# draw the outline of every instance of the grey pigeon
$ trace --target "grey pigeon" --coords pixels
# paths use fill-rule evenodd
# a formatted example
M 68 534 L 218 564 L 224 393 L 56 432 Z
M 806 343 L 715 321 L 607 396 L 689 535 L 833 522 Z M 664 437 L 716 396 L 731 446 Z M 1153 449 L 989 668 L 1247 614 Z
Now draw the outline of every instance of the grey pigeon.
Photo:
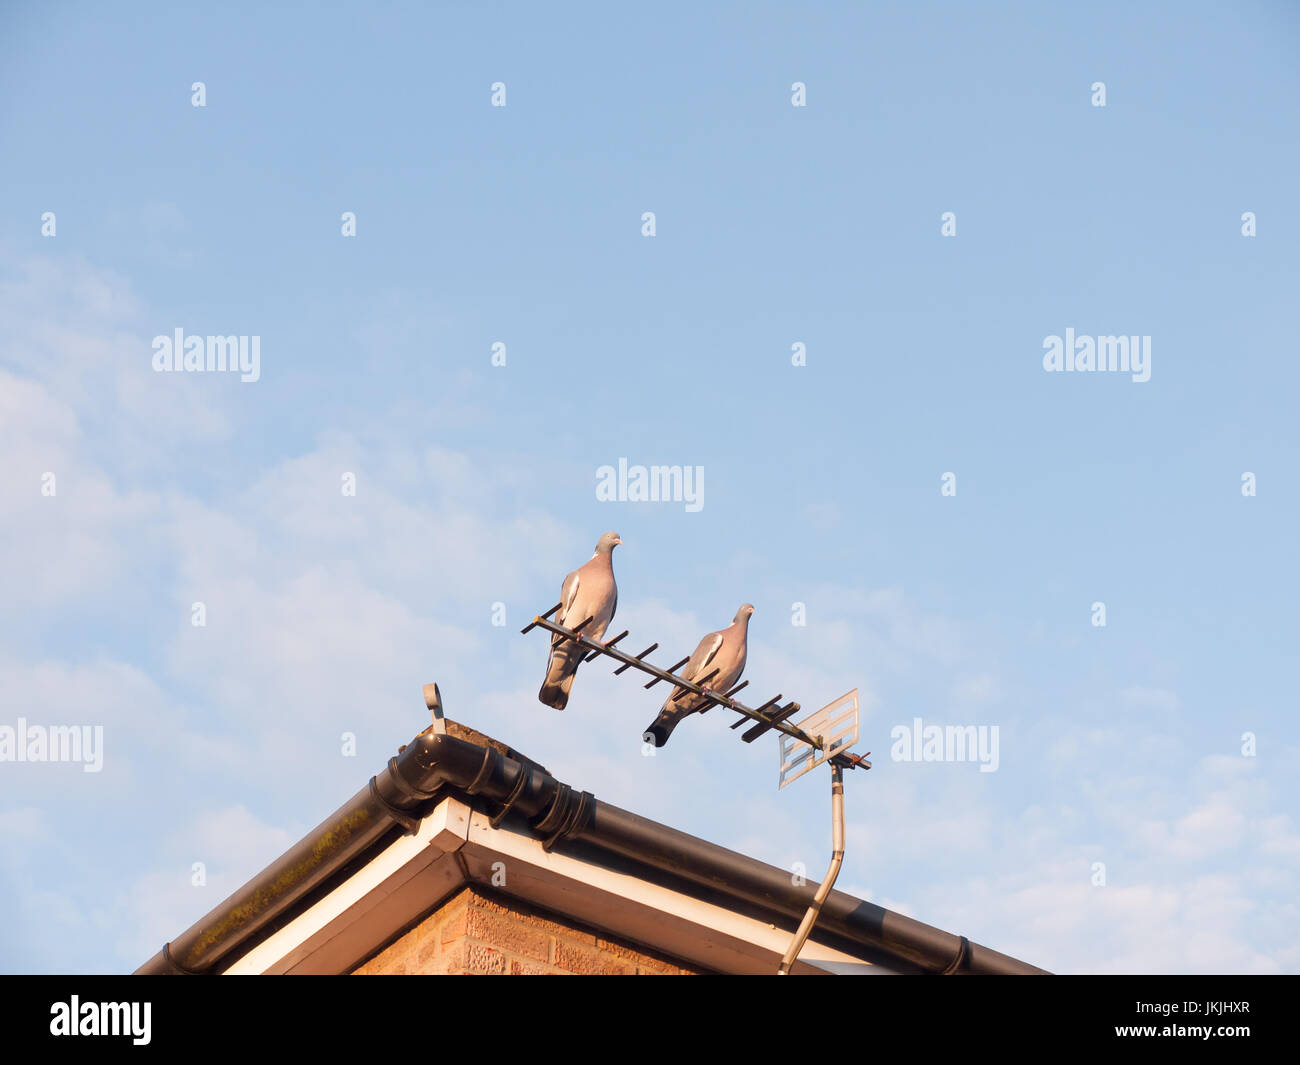
M 717 673 L 704 685 L 713 691 L 726 692 L 738 682 L 746 664 L 748 625 L 755 608 L 747 603 L 740 607 L 728 628 L 704 636 L 679 675 L 697 684 L 716 669 Z M 701 712 L 715 704 L 678 686 L 665 702 L 658 715 L 645 734 L 653 739 L 656 747 L 663 747 L 677 724 L 692 713 Z
M 583 635 L 599 640 L 604 634 L 615 613 L 617 602 L 617 589 L 612 568 L 612 554 L 614 547 L 623 543 L 617 532 L 608 532 L 599 539 L 592 559 L 565 577 L 561 592 L 561 605 L 554 617 L 557 623 L 573 629 L 592 616 L 592 622 L 581 630 Z M 587 652 L 574 641 L 555 635 L 552 639 L 550 656 L 545 680 L 539 692 L 540 702 L 559 710 L 566 707 L 578 666 Z

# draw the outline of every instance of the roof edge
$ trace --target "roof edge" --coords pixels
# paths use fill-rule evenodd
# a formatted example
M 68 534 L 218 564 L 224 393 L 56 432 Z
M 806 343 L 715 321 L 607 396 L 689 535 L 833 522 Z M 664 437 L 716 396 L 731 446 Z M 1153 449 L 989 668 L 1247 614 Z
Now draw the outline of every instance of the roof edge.
M 449 792 L 489 800 L 495 809 L 493 826 L 512 813 L 524 817 L 548 850 L 571 839 L 768 912 L 797 920 L 806 911 L 817 885 L 794 886 L 786 871 L 597 800 L 590 792 L 574 790 L 528 758 L 447 734 L 422 732 L 362 789 L 301 841 L 138 968 L 136 974 L 214 974 L 299 909 L 302 902 L 398 829 L 414 831 L 422 811 Z M 817 928 L 905 962 L 907 968 L 932 973 L 1044 974 L 1046 970 L 835 890 L 823 906 Z

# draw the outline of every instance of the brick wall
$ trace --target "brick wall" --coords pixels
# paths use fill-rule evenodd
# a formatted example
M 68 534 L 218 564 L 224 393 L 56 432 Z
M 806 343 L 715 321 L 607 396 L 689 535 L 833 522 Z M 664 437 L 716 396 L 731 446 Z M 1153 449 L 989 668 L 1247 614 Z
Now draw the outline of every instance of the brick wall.
M 466 887 L 411 929 L 355 970 L 355 974 L 498 974 L 503 975 L 570 974 L 625 975 L 692 974 L 696 971 L 673 959 L 613 938 L 512 898 L 477 887 Z

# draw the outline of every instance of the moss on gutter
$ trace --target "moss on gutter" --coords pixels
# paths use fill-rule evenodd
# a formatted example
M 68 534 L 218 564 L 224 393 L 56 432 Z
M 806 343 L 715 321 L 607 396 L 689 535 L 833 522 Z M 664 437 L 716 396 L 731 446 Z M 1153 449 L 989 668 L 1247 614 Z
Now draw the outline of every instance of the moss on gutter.
M 233 907 L 218 923 L 206 929 L 186 953 L 183 963 L 187 968 L 197 968 L 203 955 L 216 944 L 256 919 L 288 891 L 300 884 L 347 844 L 362 829 L 367 827 L 372 817 L 370 809 L 362 807 L 328 828 L 314 840 L 310 854 L 283 872 L 270 883 L 260 886 L 249 900 Z

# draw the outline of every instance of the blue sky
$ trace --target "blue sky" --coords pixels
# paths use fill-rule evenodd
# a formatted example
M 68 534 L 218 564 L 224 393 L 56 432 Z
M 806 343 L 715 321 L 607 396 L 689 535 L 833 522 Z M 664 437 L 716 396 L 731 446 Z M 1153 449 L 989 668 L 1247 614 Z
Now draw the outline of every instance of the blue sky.
M 1295 723 L 1297 370 L 1295 341 L 1300 13 L 1290 4 L 1232 5 L 656 5 L 543 12 L 527 5 L 185 6 L 6 5 L 0 20 L 0 632 L 0 722 L 103 725 L 105 767 L 0 763 L 0 906 L 0 970 L 132 970 L 346 799 L 427 721 L 420 686 L 438 680 L 450 715 L 515 746 L 598 797 L 766 860 L 820 874 L 829 853 L 826 794 L 812 778 L 776 793 L 776 740 L 740 745 L 720 713 L 686 722 L 654 758 L 638 742 L 659 701 L 593 663 L 562 715 L 537 703 L 546 644 L 517 633 L 607 529 L 618 530 L 619 629 L 678 658 L 753 601 L 748 695 L 787 694 L 811 709 L 859 686 L 874 769 L 848 780 L 849 851 L 840 887 L 1059 972 L 1300 972 L 1300 740 Z M 1000 768 L 892 760 L 890 731 L 914 719 L 999 727 Z M 261 337 L 261 378 L 153 372 L 151 341 L 173 332 Z M 596 468 L 619 461 L 704 467 L 704 506 L 596 501 Z M 1151 377 L 1044 372 L 1043 339 L 1065 334 L 1151 336 Z

